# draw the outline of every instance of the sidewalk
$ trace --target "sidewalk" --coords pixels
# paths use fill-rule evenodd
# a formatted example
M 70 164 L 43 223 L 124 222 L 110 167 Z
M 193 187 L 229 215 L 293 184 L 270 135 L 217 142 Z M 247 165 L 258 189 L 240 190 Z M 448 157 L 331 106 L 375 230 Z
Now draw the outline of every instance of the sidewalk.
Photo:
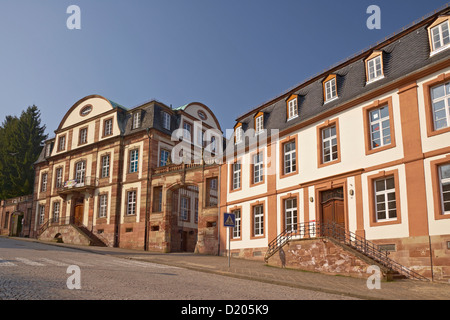
M 200 255 L 191 253 L 171 253 L 167 254 L 115 248 L 93 247 L 44 242 L 35 239 L 13 238 L 11 239 L 31 241 L 74 249 L 126 259 L 130 259 L 180 267 L 197 271 L 218 274 L 226 276 L 263 282 L 342 295 L 365 299 L 412 300 L 450 300 L 450 284 L 409 280 L 396 280 L 392 282 L 381 281 L 381 289 L 368 290 L 365 279 L 360 279 L 343 276 L 335 276 L 289 269 L 282 269 L 265 265 L 264 262 L 232 258 L 228 268 L 228 257 Z

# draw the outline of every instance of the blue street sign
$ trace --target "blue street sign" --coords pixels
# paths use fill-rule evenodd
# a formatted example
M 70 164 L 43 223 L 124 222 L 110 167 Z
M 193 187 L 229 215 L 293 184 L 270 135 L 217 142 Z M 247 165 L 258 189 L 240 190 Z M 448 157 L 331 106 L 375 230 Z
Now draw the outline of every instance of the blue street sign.
M 235 214 L 231 213 L 224 213 L 224 226 L 227 227 L 235 227 Z

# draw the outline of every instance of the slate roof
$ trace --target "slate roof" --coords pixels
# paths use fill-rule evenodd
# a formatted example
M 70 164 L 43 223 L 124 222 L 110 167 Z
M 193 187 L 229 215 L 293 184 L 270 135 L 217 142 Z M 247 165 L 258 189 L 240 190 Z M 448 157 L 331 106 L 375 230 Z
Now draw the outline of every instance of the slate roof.
M 257 107 L 235 120 L 242 123 L 244 131 L 248 128 L 254 128 L 254 116 L 260 111 L 264 112 L 264 129 L 276 129 L 283 130 L 305 121 L 326 111 L 336 108 L 349 101 L 372 90 L 394 81 L 412 72 L 434 63 L 448 59 L 450 54 L 450 48 L 430 57 L 430 51 L 427 27 L 429 23 L 418 28 L 414 26 L 405 34 L 394 41 L 389 39 L 376 49 L 383 51 L 384 78 L 366 85 L 366 79 L 365 60 L 376 48 L 373 48 L 360 55 L 358 59 L 348 63 L 344 63 L 337 67 L 323 73 L 312 81 L 306 82 L 299 85 L 292 91 L 279 96 L 262 106 Z M 330 74 L 337 74 L 337 81 L 338 99 L 325 104 L 323 100 L 323 88 L 322 81 Z M 287 122 L 286 107 L 286 99 L 292 94 L 298 94 L 298 117 Z M 438 16 L 436 15 L 431 22 Z

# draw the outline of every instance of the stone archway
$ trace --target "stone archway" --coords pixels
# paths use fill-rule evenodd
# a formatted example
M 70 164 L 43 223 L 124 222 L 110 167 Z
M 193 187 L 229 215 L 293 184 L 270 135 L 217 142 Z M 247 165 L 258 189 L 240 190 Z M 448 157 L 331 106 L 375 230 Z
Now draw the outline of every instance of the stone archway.
M 195 252 L 198 238 L 198 230 L 199 212 L 201 211 L 199 186 L 195 184 L 190 184 L 188 185 L 177 185 L 171 188 L 167 191 L 166 206 L 166 218 L 168 218 L 170 226 L 170 252 Z

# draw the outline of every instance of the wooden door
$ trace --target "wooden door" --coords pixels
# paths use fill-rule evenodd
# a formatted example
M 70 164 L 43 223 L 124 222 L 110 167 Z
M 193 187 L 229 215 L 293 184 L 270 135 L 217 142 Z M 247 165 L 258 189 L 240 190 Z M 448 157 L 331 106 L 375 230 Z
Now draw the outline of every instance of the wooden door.
M 77 205 L 75 206 L 74 215 L 74 222 L 77 224 L 82 224 L 83 221 L 84 205 Z
M 335 223 L 345 227 L 345 212 L 343 194 L 343 188 L 339 188 L 322 192 L 321 197 L 322 203 L 321 201 L 322 208 L 321 219 L 322 223 Z

